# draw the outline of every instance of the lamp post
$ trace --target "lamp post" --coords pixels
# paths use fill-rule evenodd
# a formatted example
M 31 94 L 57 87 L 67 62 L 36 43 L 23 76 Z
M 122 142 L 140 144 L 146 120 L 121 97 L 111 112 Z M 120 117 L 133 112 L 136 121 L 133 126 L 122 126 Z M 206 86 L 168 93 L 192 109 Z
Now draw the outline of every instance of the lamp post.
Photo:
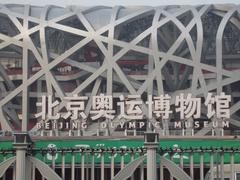
M 147 149 L 147 180 L 157 180 L 157 172 L 156 174 L 157 168 L 156 154 L 159 144 L 159 134 L 157 133 L 150 132 L 146 132 L 144 135 L 144 145 Z
M 28 147 L 32 145 L 32 141 L 28 133 L 26 132 L 21 132 L 19 133 L 14 133 L 14 141 L 13 146 L 16 151 L 16 180 L 26 180 L 26 152 Z

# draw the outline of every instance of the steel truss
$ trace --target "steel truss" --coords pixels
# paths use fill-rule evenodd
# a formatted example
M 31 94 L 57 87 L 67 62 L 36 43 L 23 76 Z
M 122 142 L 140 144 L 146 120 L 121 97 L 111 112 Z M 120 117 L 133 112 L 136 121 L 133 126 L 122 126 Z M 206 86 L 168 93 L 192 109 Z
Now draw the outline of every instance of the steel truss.
M 102 93 L 116 97 L 120 94 L 145 95 L 158 95 L 167 93 L 174 97 L 180 93 L 191 93 L 196 97 L 205 98 L 210 91 L 218 94 L 222 91 L 233 94 L 233 100 L 231 106 L 231 116 L 230 123 L 236 127 L 240 126 L 238 114 L 240 106 L 239 95 L 240 70 L 232 68 L 229 64 L 236 63 L 239 69 L 238 40 L 240 24 L 239 19 L 240 6 L 234 5 L 171 6 L 149 7 L 136 7 L 132 8 L 119 6 L 113 7 L 98 6 L 85 8 L 85 7 L 72 6 L 64 8 L 55 6 L 38 7 L 26 5 L 0 5 L 0 19 L 1 23 L 0 30 L 0 46 L 1 52 L 8 51 L 20 57 L 21 63 L 21 75 L 12 76 L 0 61 L 0 73 L 1 77 L 0 88 L 0 118 L 1 126 L 4 131 L 13 131 L 17 129 L 24 131 L 29 130 L 31 109 L 29 102 L 39 100 L 42 94 L 50 94 L 61 101 L 60 107 L 64 108 L 67 104 L 62 100 L 66 96 L 71 96 L 75 94 L 91 96 Z M 123 61 L 126 56 L 146 58 L 148 60 L 145 67 L 141 67 L 142 74 L 138 77 L 137 71 L 132 75 L 133 68 L 139 68 L 138 61 L 134 66 L 121 65 L 120 61 Z M 67 63 L 78 70 L 79 74 L 60 76 L 54 72 L 62 62 Z M 93 61 L 81 60 L 82 51 L 88 47 L 96 49 L 98 59 Z M 83 135 L 94 135 L 99 123 L 89 121 L 89 127 Z M 74 86 L 69 92 L 64 89 L 63 82 L 68 82 Z M 205 135 L 212 129 L 210 127 L 198 131 L 196 135 Z M 144 105 L 143 110 L 147 120 L 153 122 L 158 119 L 148 119 L 148 108 Z M 85 114 L 89 114 L 91 102 L 90 97 Z M 37 64 L 39 68 L 34 74 L 31 67 Z M 109 128 L 108 134 L 115 135 L 115 129 Z M 170 125 L 166 124 L 167 136 L 169 133 L 168 129 Z M 238 90 L 232 87 L 237 84 Z M 37 128 L 33 124 L 32 131 Z M 33 91 L 34 87 L 38 89 Z

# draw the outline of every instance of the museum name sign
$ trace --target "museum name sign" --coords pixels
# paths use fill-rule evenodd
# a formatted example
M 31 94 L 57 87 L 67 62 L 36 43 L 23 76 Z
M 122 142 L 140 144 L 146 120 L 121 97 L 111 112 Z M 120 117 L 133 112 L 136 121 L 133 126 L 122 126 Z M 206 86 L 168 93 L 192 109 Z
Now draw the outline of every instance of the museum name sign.
M 140 95 L 129 95 L 126 97 L 120 95 L 117 102 L 114 100 L 113 96 L 101 94 L 100 95 L 91 97 L 74 95 L 71 97 L 64 97 L 63 101 L 53 100 L 53 96 L 41 96 L 41 102 L 36 102 L 36 106 L 40 108 L 41 112 L 35 114 L 35 118 L 41 118 L 42 122 L 37 123 L 38 129 L 82 129 L 87 128 L 87 119 L 91 119 L 92 121 L 105 120 L 109 120 L 107 121 L 101 122 L 101 128 L 105 128 L 110 125 L 113 128 L 119 126 L 122 128 L 127 124 L 131 128 L 142 128 L 145 126 L 152 126 L 155 128 L 160 128 L 160 121 L 164 122 L 170 119 L 172 113 L 179 114 L 178 119 L 174 119 L 174 128 L 183 128 L 189 126 L 199 129 L 200 125 L 207 128 L 209 121 L 200 121 L 195 120 L 201 118 L 202 108 L 204 107 L 207 118 L 212 120 L 212 128 L 219 127 L 219 123 L 222 123 L 222 127 L 229 127 L 230 110 L 229 107 L 231 101 L 231 97 L 223 92 L 218 95 L 214 95 L 213 93 L 208 93 L 203 103 L 201 98 L 195 97 L 190 93 L 186 94 L 181 93 L 173 99 L 167 94 L 156 96 L 148 95 L 147 100 L 143 101 Z M 185 121 L 191 118 L 196 119 L 190 124 Z M 65 111 L 58 109 L 65 106 Z M 142 119 L 147 119 L 150 121 L 143 122 Z M 133 122 L 125 123 L 131 120 L 136 120 Z M 91 108 L 88 103 L 89 99 L 91 103 Z M 151 121 L 152 119 L 156 119 L 156 121 Z

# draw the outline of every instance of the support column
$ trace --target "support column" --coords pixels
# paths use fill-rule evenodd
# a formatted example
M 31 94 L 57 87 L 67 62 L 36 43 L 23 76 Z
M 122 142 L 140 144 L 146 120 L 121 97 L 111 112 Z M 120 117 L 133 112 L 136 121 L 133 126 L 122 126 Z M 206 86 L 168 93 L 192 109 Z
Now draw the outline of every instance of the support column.
M 154 180 L 158 179 L 156 177 L 156 148 L 148 148 L 147 151 L 147 180 Z
M 25 177 L 30 176 L 28 175 L 26 176 L 26 172 L 30 172 L 26 170 L 26 155 L 27 149 L 32 143 L 32 142 L 29 135 L 28 134 L 23 132 L 24 133 L 17 133 L 13 135 L 15 136 L 13 146 L 16 151 L 16 180 L 24 180 L 28 179 Z
M 159 134 L 157 133 L 150 132 L 146 132 L 144 135 L 144 145 L 147 149 L 147 180 L 157 180 L 157 163 L 156 159 L 157 157 L 156 155 L 159 144 Z

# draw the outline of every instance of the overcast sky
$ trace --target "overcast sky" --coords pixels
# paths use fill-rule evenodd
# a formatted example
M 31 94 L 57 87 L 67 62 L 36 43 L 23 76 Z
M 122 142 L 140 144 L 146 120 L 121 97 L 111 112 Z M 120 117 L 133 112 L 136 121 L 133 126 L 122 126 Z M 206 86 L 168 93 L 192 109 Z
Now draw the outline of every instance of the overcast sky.
M 176 4 L 174 5 L 187 4 L 191 5 L 202 4 L 218 4 L 229 3 L 240 4 L 240 0 L 0 0 L 0 3 L 4 4 L 8 3 L 21 4 L 25 4 L 38 5 L 43 6 L 47 4 L 52 4 L 65 7 L 65 6 L 70 5 L 90 6 L 101 5 L 109 6 L 120 5 L 125 5 L 123 6 L 131 5 L 129 6 L 136 5 L 143 5 L 154 6 L 165 5 L 169 5 Z

